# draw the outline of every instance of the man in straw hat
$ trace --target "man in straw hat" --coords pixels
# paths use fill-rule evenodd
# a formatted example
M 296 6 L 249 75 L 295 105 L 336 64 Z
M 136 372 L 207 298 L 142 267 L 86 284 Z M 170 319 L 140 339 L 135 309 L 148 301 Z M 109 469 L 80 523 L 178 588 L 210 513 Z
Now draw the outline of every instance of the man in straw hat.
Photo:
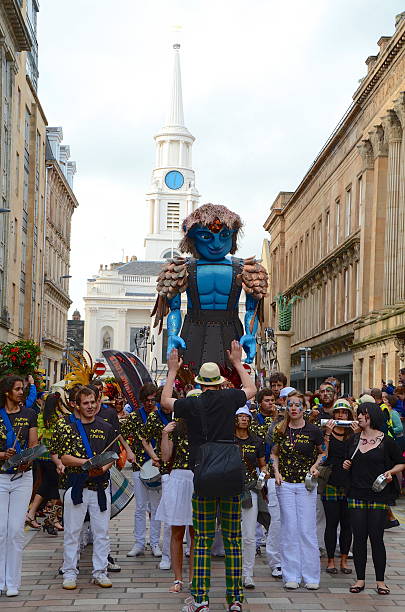
M 255 395 L 256 387 L 241 362 L 243 348 L 235 339 L 231 344 L 231 350 L 227 352 L 228 359 L 239 375 L 242 383 L 242 389 L 221 389 L 225 380 L 221 375 L 218 365 L 214 363 L 203 363 L 194 381 L 202 386 L 202 394 L 197 398 L 187 398 L 175 400 L 171 397 L 176 374 L 182 362 L 179 358 L 177 348 L 171 351 L 168 361 L 168 374 L 161 400 L 163 407 L 174 409 L 175 417 L 184 418 L 187 422 L 190 453 L 190 469 L 193 469 L 198 448 L 208 441 L 234 441 L 235 412 Z M 193 493 L 193 521 L 195 532 L 194 571 L 191 591 L 192 597 L 185 602 L 182 612 L 209 612 L 208 596 L 210 581 L 211 548 L 215 532 L 215 519 L 218 511 L 221 522 L 225 552 L 226 580 L 226 596 L 230 612 L 241 612 L 243 596 L 242 577 L 241 512 L 241 496 L 213 498 L 199 496 Z M 203 433 L 201 411 L 205 412 L 207 425 L 207 437 Z

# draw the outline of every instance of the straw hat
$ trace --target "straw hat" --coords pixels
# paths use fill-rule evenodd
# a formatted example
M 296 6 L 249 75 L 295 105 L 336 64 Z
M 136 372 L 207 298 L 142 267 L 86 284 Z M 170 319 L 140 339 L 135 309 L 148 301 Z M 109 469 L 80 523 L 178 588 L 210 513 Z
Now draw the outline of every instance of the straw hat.
M 196 397 L 200 395 L 201 395 L 202 392 L 201 389 L 193 389 L 189 391 L 188 391 L 186 395 L 186 398 L 192 397 Z
M 201 365 L 198 376 L 194 379 L 196 383 L 207 386 L 219 385 L 225 382 L 225 378 L 221 376 L 219 368 L 217 364 L 212 362 L 208 362 Z
M 353 420 L 354 414 L 353 409 L 349 402 L 344 398 L 340 399 L 336 400 L 335 404 L 334 402 L 332 413 L 336 410 L 338 410 L 342 409 L 348 411 Z

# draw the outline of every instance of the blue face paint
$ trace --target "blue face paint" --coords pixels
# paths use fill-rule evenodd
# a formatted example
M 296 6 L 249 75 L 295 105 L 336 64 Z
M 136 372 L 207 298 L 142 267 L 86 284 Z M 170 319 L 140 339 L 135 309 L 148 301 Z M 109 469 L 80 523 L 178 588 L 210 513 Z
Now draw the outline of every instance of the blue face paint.
M 322 442 L 322 443 L 321 447 L 323 451 L 325 451 L 327 447 L 326 446 L 325 442 Z
M 189 235 L 194 241 L 196 249 L 201 257 L 209 261 L 218 261 L 222 259 L 231 251 L 234 231 L 224 226 L 222 228 L 219 232 L 214 232 L 205 226 L 195 226 L 189 231 Z
M 290 408 L 294 407 L 298 409 L 301 413 L 304 409 L 303 404 L 301 401 L 296 401 L 294 402 L 290 400 L 287 400 L 287 407 Z

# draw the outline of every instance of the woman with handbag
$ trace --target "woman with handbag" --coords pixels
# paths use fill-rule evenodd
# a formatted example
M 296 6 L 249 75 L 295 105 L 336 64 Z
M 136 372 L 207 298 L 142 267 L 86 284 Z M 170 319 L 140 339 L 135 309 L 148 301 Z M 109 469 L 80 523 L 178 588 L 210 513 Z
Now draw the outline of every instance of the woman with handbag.
M 346 455 L 347 441 L 353 436 L 354 430 L 358 430 L 357 424 L 353 423 L 351 427 L 344 427 L 335 425 L 335 420 L 341 420 L 354 421 L 353 411 L 348 401 L 344 399 L 340 399 L 335 402 L 332 413 L 334 418 L 328 422 L 325 429 L 324 439 L 328 444 L 328 456 L 324 469 L 324 475 L 321 481 L 325 486 L 321 494 L 322 503 L 325 511 L 326 521 L 324 540 L 328 558 L 326 572 L 330 574 L 337 574 L 338 570 L 335 566 L 335 554 L 338 526 L 340 525 L 339 545 L 341 554 L 340 563 L 340 571 L 344 574 L 352 574 L 352 569 L 348 568 L 347 561 L 352 539 L 352 534 L 346 494 L 350 482 L 348 472 L 342 468 Z
M 287 395 L 287 410 L 284 420 L 276 426 L 273 437 L 272 457 L 280 507 L 281 531 L 281 557 L 283 581 L 286 589 L 298 589 L 302 579 L 308 591 L 319 589 L 320 567 L 316 525 L 316 506 L 317 496 L 316 485 L 307 490 L 305 483 L 308 472 L 314 479 L 319 476 L 318 468 L 326 455 L 326 448 L 320 428 L 305 421 L 303 416 L 305 408 L 304 397 L 300 392 L 293 390 Z
M 242 566 L 243 584 L 246 589 L 251 589 L 255 588 L 253 577 L 256 547 L 256 525 L 258 513 L 258 497 L 261 493 L 257 486 L 258 479 L 257 468 L 259 468 L 260 472 L 266 470 L 264 442 L 255 434 L 250 432 L 250 428 L 252 421 L 252 414 L 246 406 L 237 409 L 236 414 L 235 440 L 240 448 L 245 467 L 245 488 L 242 498 Z
M 399 484 L 394 475 L 403 471 L 405 462 L 397 443 L 381 431 L 385 424 L 384 414 L 375 403 L 365 402 L 358 406 L 357 417 L 361 433 L 353 437 L 353 441 L 348 446 L 348 457 L 342 467 L 350 472 L 350 485 L 348 493 L 348 503 L 353 533 L 353 558 L 358 581 L 350 588 L 350 593 L 359 593 L 365 589 L 365 573 L 367 558 L 367 540 L 370 539 L 377 586 L 377 594 L 386 596 L 391 592 L 385 583 L 386 552 L 384 544 L 384 529 L 388 507 L 399 496 Z M 387 484 L 382 490 L 378 490 L 376 479 L 383 474 Z

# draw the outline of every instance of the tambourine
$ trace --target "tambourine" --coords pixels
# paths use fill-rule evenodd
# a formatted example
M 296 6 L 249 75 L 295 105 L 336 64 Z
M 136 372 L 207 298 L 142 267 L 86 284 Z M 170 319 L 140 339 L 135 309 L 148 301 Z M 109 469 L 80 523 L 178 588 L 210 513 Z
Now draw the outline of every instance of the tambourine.
M 93 469 L 100 468 L 106 465 L 115 461 L 119 458 L 118 454 L 114 451 L 105 451 L 93 457 L 87 461 L 82 465 L 82 471 L 89 471 Z
M 1 469 L 2 471 L 6 471 L 10 469 L 18 467 L 23 464 L 30 463 L 46 454 L 48 452 L 48 448 L 42 444 L 29 448 L 25 449 L 19 453 L 17 453 L 5 461 Z

